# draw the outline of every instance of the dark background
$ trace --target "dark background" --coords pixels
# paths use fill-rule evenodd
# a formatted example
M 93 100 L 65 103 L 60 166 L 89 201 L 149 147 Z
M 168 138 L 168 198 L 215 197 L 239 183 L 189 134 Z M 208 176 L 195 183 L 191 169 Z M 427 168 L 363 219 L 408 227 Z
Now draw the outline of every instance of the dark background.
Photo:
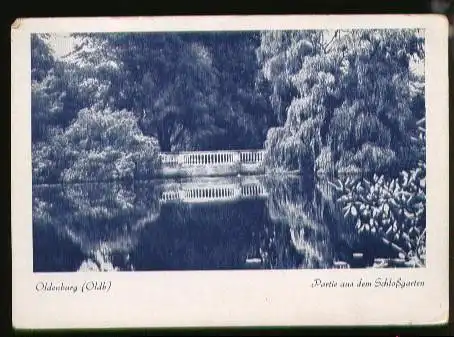
M 5 16 L 3 22 L 3 45 L 2 52 L 5 57 L 1 63 L 3 84 L 5 88 L 1 91 L 5 96 L 2 102 L 10 102 L 11 55 L 10 50 L 10 28 L 15 18 L 22 17 L 117 16 L 192 15 L 265 14 L 418 14 L 437 13 L 447 15 L 452 29 L 454 22 L 454 0 L 418 1 L 392 1 L 388 0 L 376 1 L 309 0 L 289 3 L 283 1 L 273 2 L 248 2 L 244 1 L 239 3 L 214 1 L 209 4 L 203 4 L 192 2 L 163 1 L 143 2 L 136 6 L 130 1 L 102 3 L 89 2 L 85 4 L 81 1 L 73 2 L 46 3 L 42 1 L 30 3 L 24 2 L 3 2 L 1 11 Z M 3 336 L 13 335 L 18 336 L 64 336 L 68 335 L 83 336 L 91 335 L 134 336 L 167 335 L 239 335 L 243 336 L 260 335 L 270 336 L 275 335 L 360 336 L 413 336 L 440 335 L 449 336 L 454 335 L 454 328 L 451 317 L 448 325 L 435 327 L 417 327 L 323 328 L 296 327 L 288 328 L 281 327 L 269 328 L 255 327 L 251 328 L 185 329 L 159 329 L 109 330 L 87 331 L 83 330 L 47 331 L 14 331 L 11 324 L 11 255 L 10 232 L 11 219 L 8 215 L 8 221 L 2 226 L 4 239 L 2 257 L 4 258 L 3 279 L 1 290 L 3 307 L 1 311 Z M 453 35 L 450 33 L 449 58 L 450 88 L 452 85 Z M 1 142 L 11 150 L 10 136 Z M 10 179 L 4 178 L 5 186 L 3 190 L 8 191 Z M 6 106 L 3 116 L 9 116 L 10 106 Z M 9 128 L 11 124 L 9 120 L 1 124 Z M 10 215 L 10 203 L 5 214 Z M 450 243 L 450 257 L 454 257 Z M 6 166 L 7 170 L 11 167 L 5 159 Z M 450 94 L 450 109 L 453 100 Z M 450 286 L 450 300 L 453 293 Z M 1 134 L 6 137 L 7 132 Z

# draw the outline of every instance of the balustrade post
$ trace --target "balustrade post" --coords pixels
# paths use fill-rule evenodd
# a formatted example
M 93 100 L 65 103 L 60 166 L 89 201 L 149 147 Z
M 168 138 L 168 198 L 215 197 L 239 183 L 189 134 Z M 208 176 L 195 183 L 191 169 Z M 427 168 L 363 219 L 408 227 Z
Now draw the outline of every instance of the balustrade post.
M 239 163 L 241 162 L 240 157 L 240 152 L 234 152 L 236 153 L 232 154 L 232 162 L 235 163 Z

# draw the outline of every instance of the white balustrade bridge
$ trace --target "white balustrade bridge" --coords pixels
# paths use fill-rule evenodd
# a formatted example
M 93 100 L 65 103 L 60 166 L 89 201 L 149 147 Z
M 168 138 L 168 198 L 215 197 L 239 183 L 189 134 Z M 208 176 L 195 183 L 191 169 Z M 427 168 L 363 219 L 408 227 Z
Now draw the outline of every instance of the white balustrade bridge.
M 220 151 L 199 151 L 171 153 L 160 153 L 160 157 L 162 165 L 161 173 L 163 177 L 174 176 L 223 176 L 241 174 L 255 174 L 264 173 L 264 167 L 263 163 L 264 157 L 264 150 L 222 150 Z

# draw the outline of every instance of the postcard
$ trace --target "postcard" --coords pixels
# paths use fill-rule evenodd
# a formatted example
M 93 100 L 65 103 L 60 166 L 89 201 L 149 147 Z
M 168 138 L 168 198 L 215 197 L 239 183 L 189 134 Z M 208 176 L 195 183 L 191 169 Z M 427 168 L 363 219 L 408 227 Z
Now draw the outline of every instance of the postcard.
M 12 65 L 11 111 L 12 151 L 12 301 L 13 327 L 20 329 L 174 327 L 431 325 L 448 322 L 449 171 L 448 156 L 448 20 L 440 15 L 240 15 L 220 16 L 41 18 L 17 19 L 11 27 Z

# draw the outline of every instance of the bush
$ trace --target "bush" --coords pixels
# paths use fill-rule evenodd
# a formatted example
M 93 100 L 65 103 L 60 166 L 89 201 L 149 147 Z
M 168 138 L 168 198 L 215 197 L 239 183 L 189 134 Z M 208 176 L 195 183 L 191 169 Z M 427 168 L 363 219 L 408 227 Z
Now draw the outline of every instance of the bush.
M 45 146 L 34 149 L 34 179 L 41 182 L 47 178 L 57 176 L 56 180 L 62 180 L 66 182 L 101 181 L 148 178 L 154 174 L 159 167 L 159 147 L 156 139 L 143 135 L 133 114 L 127 111 L 111 111 L 107 109 L 100 111 L 84 109 L 79 112 L 77 120 L 62 133 L 58 134 Z
M 426 165 L 420 161 L 418 167 L 409 171 L 402 171 L 398 178 L 388 179 L 374 174 L 372 182 L 365 178 L 338 180 L 337 184 L 332 184 L 341 196 L 337 200 L 343 207 L 344 217 L 351 218 L 354 222 L 358 233 L 370 233 L 395 249 L 401 259 L 407 264 L 420 266 L 425 264 L 425 239 L 426 217 L 426 193 L 425 189 Z

